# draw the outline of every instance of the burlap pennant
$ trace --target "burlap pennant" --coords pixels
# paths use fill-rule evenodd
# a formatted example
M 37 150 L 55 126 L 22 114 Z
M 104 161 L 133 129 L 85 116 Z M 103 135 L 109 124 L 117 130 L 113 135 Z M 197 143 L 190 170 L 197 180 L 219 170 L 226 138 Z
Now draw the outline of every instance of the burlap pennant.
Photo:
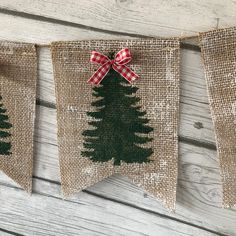
M 33 136 L 35 113 L 36 85 L 37 71 L 37 59 L 35 46 L 31 44 L 8 42 L 0 42 L 0 169 L 28 192 L 31 192 L 32 186 L 33 151 Z
M 127 176 L 136 184 L 163 202 L 165 206 L 171 209 L 175 208 L 177 173 L 178 143 L 177 139 L 179 107 L 179 55 L 180 51 L 178 39 L 153 39 L 143 40 L 114 40 L 108 41 L 98 40 L 71 42 L 52 42 L 52 56 L 56 86 L 59 152 L 62 187 L 65 196 L 81 190 L 115 173 Z M 127 66 L 139 76 L 139 80 L 130 84 L 114 70 L 110 70 L 99 86 L 94 86 L 86 82 L 101 65 L 95 65 L 90 62 L 91 51 L 96 51 L 110 57 L 125 47 L 131 51 L 132 59 Z
M 210 105 L 212 118 L 215 130 L 217 148 L 220 164 L 223 186 L 223 207 L 230 207 L 236 204 L 236 28 L 224 29 L 216 30 L 204 33 L 200 33 L 200 40 L 207 84 Z

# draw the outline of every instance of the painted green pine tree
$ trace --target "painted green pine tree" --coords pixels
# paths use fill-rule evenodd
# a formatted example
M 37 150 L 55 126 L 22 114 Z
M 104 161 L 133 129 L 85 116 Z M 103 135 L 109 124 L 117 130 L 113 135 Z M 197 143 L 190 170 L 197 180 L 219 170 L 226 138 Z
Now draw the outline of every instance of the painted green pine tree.
M 141 99 L 135 96 L 134 96 L 138 89 L 137 87 L 131 86 L 129 84 L 121 75 L 111 68 L 100 84 L 101 86 L 93 88 L 93 96 L 97 98 L 91 105 L 97 109 L 93 112 L 87 112 L 87 115 L 95 119 L 89 123 L 94 129 L 86 130 L 81 134 L 84 136 L 84 147 L 86 150 L 82 152 L 82 156 L 88 157 L 95 162 L 105 162 L 113 158 L 114 160 L 114 165 L 120 165 L 122 161 L 128 163 L 142 163 L 150 161 L 149 157 L 153 153 L 152 148 L 146 148 L 142 146 L 152 140 L 152 138 L 148 137 L 148 134 L 153 131 L 153 127 L 148 126 L 149 119 L 144 118 L 146 112 L 141 110 L 141 106 L 136 105 Z
M 10 155 L 11 153 L 10 151 L 11 147 L 11 143 L 3 140 L 11 135 L 7 130 L 11 128 L 12 126 L 8 121 L 9 118 L 8 117 L 5 113 L 6 113 L 6 109 L 3 108 L 3 104 L 1 102 L 2 98 L 0 95 L 0 155 Z

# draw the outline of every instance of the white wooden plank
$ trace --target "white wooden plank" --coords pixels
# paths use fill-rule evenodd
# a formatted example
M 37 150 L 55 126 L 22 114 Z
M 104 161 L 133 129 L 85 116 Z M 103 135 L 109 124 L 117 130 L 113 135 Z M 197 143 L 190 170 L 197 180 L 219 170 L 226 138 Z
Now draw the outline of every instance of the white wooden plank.
M 73 27 L 60 25 L 47 22 L 28 19 L 17 16 L 13 16 L 4 14 L 2 14 L 0 9 L 0 21 L 2 26 L 0 33 L 0 40 L 6 40 L 24 42 L 31 43 L 46 44 L 50 44 L 51 41 L 66 40 L 73 40 L 96 39 L 116 39 L 121 37 L 124 38 L 131 38 L 127 36 L 112 35 L 107 33 L 94 32 L 89 30 Z
M 214 144 L 215 142 L 215 138 L 208 99 L 206 88 L 206 84 L 205 80 L 203 67 L 200 53 L 195 51 L 189 50 L 181 50 L 181 60 L 180 75 L 181 79 L 180 86 L 180 124 L 179 135 L 186 138 L 193 139 L 203 142 Z
M 107 0 L 92 1 L 80 0 L 82 1 L 70 0 L 65 2 L 62 0 L 50 0 L 46 1 L 38 0 L 10 0 L 12 1 L 2 0 L 0 3 L 0 8 L 51 18 L 106 30 L 152 36 L 167 36 L 190 35 L 195 34 L 199 31 L 204 31 L 212 29 L 216 27 L 226 27 L 235 25 L 236 17 L 235 12 L 236 2 L 232 0 L 217 0 L 213 1 L 209 0 L 205 1 L 191 0 L 193 1 L 183 0 L 175 0 L 171 1 L 153 0 L 148 1 L 138 0 L 134 1 L 130 0 L 105 1 Z
M 40 236 L 44 235 L 48 236 L 52 235 L 75 236 L 82 235 L 80 236 L 89 235 L 93 236 L 100 235 L 121 235 L 128 235 L 132 236 L 143 235 L 156 236 L 157 234 L 165 236 L 170 235 L 182 236 L 185 235 L 192 235 L 213 236 L 214 234 L 198 228 L 149 213 L 130 207 L 84 193 L 80 193 L 80 201 L 76 202 L 62 201 L 58 196 L 59 186 L 47 183 L 46 187 L 43 183 L 37 185 L 41 187 L 37 192 L 45 191 L 45 186 L 48 191 L 46 195 L 35 193 L 31 196 L 27 196 L 22 190 L 13 189 L 6 186 L 1 186 L 0 199 L 0 203 L 1 207 L 0 216 L 1 227 L 27 236 L 35 235 Z
M 109 198 L 149 210 L 172 216 L 185 221 L 191 223 L 217 231 L 231 235 L 236 235 L 236 226 L 232 223 L 236 221 L 236 210 L 221 209 L 221 185 L 218 160 L 216 156 L 216 151 L 190 145 L 180 142 L 179 175 L 176 215 L 172 215 L 165 209 L 161 205 L 157 200 L 145 194 L 142 190 L 132 184 L 125 177 L 115 176 L 107 179 L 90 188 L 89 191 Z M 60 180 L 59 172 L 58 153 L 56 138 L 56 118 L 55 109 L 37 106 L 37 114 L 35 142 L 35 165 L 34 176 L 59 182 Z M 0 182 L 7 184 L 14 184 L 1 175 Z M 79 201 L 80 195 L 79 193 L 72 201 Z M 37 192 L 40 186 L 34 184 L 34 190 Z M 47 188 L 43 194 L 47 194 Z

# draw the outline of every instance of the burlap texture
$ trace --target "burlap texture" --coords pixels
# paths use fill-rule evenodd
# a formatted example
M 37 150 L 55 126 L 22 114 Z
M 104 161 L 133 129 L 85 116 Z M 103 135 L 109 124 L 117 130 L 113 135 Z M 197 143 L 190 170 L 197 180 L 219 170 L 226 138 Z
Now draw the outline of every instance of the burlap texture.
M 0 94 L 2 97 L 2 101 L 9 117 L 9 121 L 12 125 L 12 127 L 9 131 L 11 135 L 8 139 L 12 145 L 11 152 L 12 154 L 8 156 L 4 155 L 0 155 L 0 169 L 28 192 L 31 192 L 32 186 L 33 153 L 33 137 L 35 114 L 36 87 L 37 71 L 37 59 L 35 46 L 32 44 L 9 42 L 0 42 Z
M 178 129 L 179 103 L 179 58 L 180 48 L 178 39 L 153 39 L 143 40 L 112 40 L 108 41 L 102 40 L 81 41 L 73 42 L 54 42 L 51 47 L 55 81 L 56 87 L 57 107 L 58 129 L 58 138 L 62 189 L 65 196 L 81 190 L 115 173 L 118 173 L 129 177 L 136 184 L 144 189 L 152 195 L 160 199 L 167 208 L 171 209 L 175 209 L 177 175 L 178 143 L 177 133 Z M 91 51 L 95 50 L 106 55 L 112 51 L 117 52 L 127 46 L 131 51 L 133 57 L 131 62 L 127 65 L 141 77 L 135 84 L 139 89 L 136 95 L 141 98 L 141 104 L 143 109 L 147 111 L 147 116 L 150 120 L 150 125 L 155 129 L 150 135 L 154 140 L 149 144 L 153 149 L 154 152 L 151 157 L 152 162 L 141 164 L 136 163 L 128 164 L 124 162 L 119 166 L 114 166 L 112 160 L 107 162 L 93 162 L 88 158 L 80 156 L 83 149 L 83 137 L 81 134 L 83 130 L 88 129 L 88 122 L 89 118 L 86 114 L 87 111 L 91 111 L 92 92 L 92 86 L 86 82 L 98 67 L 89 62 Z
M 201 46 L 203 60 L 205 68 L 205 74 L 207 85 L 212 118 L 215 130 L 217 148 L 220 164 L 223 186 L 223 207 L 232 207 L 236 202 L 236 28 L 229 28 L 227 29 L 223 29 L 202 33 L 201 32 L 199 37 Z

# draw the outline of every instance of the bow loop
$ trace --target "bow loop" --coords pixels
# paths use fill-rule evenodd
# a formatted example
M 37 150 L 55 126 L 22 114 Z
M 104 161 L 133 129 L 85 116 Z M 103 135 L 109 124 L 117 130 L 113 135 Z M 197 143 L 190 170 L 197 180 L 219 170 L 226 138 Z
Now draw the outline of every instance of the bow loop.
M 91 62 L 98 64 L 103 64 L 107 62 L 108 60 L 109 62 L 109 58 L 106 56 L 98 52 L 94 51 L 92 51 L 90 59 L 90 63 Z
M 125 48 L 121 50 L 115 55 L 115 58 L 111 60 L 106 56 L 98 52 L 94 51 L 92 51 L 91 55 L 90 60 L 92 63 L 101 64 L 101 65 L 96 72 L 92 75 L 88 81 L 88 82 L 96 85 L 100 84 L 103 79 L 106 75 L 112 66 L 112 68 L 116 71 L 130 83 L 138 79 L 138 75 L 134 72 L 128 67 L 124 65 L 128 63 L 132 60 L 131 54 L 128 48 Z
M 121 50 L 116 54 L 115 58 L 115 62 L 119 65 L 124 65 L 130 62 L 131 60 L 131 54 L 128 48 L 125 48 Z

